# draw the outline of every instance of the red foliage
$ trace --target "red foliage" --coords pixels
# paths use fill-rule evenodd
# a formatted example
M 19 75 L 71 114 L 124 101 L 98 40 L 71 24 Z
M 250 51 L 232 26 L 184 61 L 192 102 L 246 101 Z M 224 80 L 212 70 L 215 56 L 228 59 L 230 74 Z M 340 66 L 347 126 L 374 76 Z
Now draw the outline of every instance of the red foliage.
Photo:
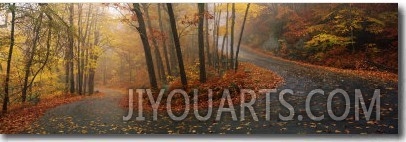
M 275 88 L 283 82 L 283 79 L 279 76 L 268 70 L 254 65 L 249 63 L 241 63 L 240 67 L 236 73 L 232 70 L 226 72 L 223 77 L 213 77 L 209 79 L 206 83 L 199 83 L 198 79 L 189 78 L 189 87 L 185 90 L 188 92 L 190 100 L 193 99 L 193 89 L 198 89 L 199 93 L 198 102 L 198 108 L 203 109 L 208 107 L 208 89 L 212 89 L 213 93 L 213 103 L 212 101 L 214 107 L 219 106 L 223 93 L 224 89 L 229 89 L 231 98 L 232 98 L 234 104 L 239 104 L 241 98 L 239 94 L 240 89 L 251 89 L 257 92 L 257 96 L 260 89 L 270 89 Z M 173 96 L 171 107 L 173 111 L 183 111 L 185 108 L 184 99 L 179 93 Z M 178 88 L 182 88 L 181 82 L 179 78 L 171 83 L 170 88 L 164 93 L 167 94 L 172 90 Z M 147 111 L 152 111 L 152 107 L 147 96 L 144 94 L 143 105 L 143 109 Z M 166 103 L 162 103 L 167 100 L 167 95 L 164 95 L 160 105 L 158 109 L 160 111 L 166 111 Z M 130 107 L 128 105 L 129 99 L 126 95 L 120 102 L 120 106 L 126 108 Z M 133 105 L 134 109 L 138 109 L 138 97 L 134 97 L 134 101 Z M 251 96 L 247 94 L 245 100 L 250 100 Z M 156 100 L 157 93 L 159 91 L 155 91 L 156 93 L 153 93 Z M 193 106 L 191 103 L 191 107 Z
M 308 34 L 308 33 L 307 29 L 310 24 L 311 23 L 307 20 L 310 20 L 310 16 L 308 15 L 312 15 L 310 10 L 304 10 L 304 11 L 300 13 L 294 12 L 288 17 L 288 21 L 289 21 L 284 28 L 285 28 L 286 32 L 282 35 L 287 38 L 286 39 L 288 43 L 292 43 L 299 40 L 301 38 L 302 38 Z

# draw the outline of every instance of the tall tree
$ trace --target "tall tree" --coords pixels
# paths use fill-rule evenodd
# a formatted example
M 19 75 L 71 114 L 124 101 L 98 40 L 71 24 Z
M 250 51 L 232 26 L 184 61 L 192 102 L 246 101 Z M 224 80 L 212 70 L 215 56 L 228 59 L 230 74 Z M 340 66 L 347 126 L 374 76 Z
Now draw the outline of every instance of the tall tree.
M 170 19 L 170 23 L 172 31 L 172 33 L 174 40 L 177 57 L 179 66 L 181 81 L 184 88 L 188 87 L 187 86 L 187 82 L 186 75 L 185 71 L 184 66 L 182 55 L 182 51 L 181 51 L 179 38 L 177 30 L 175 18 L 171 3 L 167 3 L 168 14 Z
M 82 79 L 83 81 L 82 74 L 83 74 L 81 65 L 82 67 L 83 62 L 81 62 L 83 58 L 82 55 L 82 48 L 84 47 L 81 47 L 83 40 L 82 33 L 83 29 L 82 22 L 82 14 L 83 8 L 82 10 L 83 4 L 79 3 L 77 4 L 78 12 L 78 18 L 77 25 L 78 29 L 77 30 L 78 34 L 77 39 L 77 50 L 76 48 L 77 58 L 76 60 L 77 64 L 77 88 L 76 88 L 79 95 L 82 95 Z
M 179 67 L 177 59 L 176 50 L 174 42 L 174 39 L 172 35 L 173 35 L 172 32 L 170 25 L 170 24 L 164 24 L 167 25 L 166 29 L 168 34 L 170 46 L 169 45 L 170 49 L 169 47 L 170 61 L 171 61 L 170 63 L 171 71 L 170 71 L 172 75 L 179 75 L 178 71 L 178 67 Z M 169 23 L 169 19 L 168 18 L 168 23 Z
M 235 3 L 232 3 L 232 7 L 231 22 L 231 30 L 230 37 L 231 35 L 230 52 L 230 58 L 231 62 L 230 64 L 230 68 L 235 68 L 233 67 L 234 63 L 234 34 L 235 18 Z
M 53 19 L 49 14 L 46 14 L 48 18 L 48 27 L 47 25 L 48 31 L 46 41 L 46 51 L 45 58 L 40 68 L 34 73 L 33 74 L 31 79 L 29 83 L 29 84 L 26 85 L 28 89 L 29 86 L 31 90 L 32 87 L 32 84 L 39 73 L 44 70 L 45 66 L 48 64 L 51 50 L 50 48 L 51 48 L 52 33 L 52 29 Z M 41 9 L 47 9 L 47 4 L 39 4 L 41 7 Z M 44 13 L 46 13 L 45 11 Z
M 144 4 L 143 7 L 144 13 L 146 18 L 147 26 L 149 32 L 151 37 L 154 48 L 155 58 L 156 58 L 156 62 L 158 73 L 160 80 L 164 83 L 166 83 L 166 79 L 164 67 L 162 59 L 156 38 L 154 34 L 150 17 L 149 12 L 149 4 Z
M 69 25 L 68 42 L 68 61 L 69 79 L 70 89 L 70 93 L 74 93 L 75 91 L 74 71 L 74 62 L 73 64 L 74 56 L 74 25 L 73 21 L 74 13 L 74 5 L 72 2 L 69 6 L 69 14 L 70 12 L 69 19 Z
M 235 72 L 237 71 L 238 67 L 238 58 L 240 46 L 241 41 L 243 34 L 244 28 L 246 21 L 248 13 L 249 7 L 250 7 L 250 3 L 248 3 L 247 6 L 245 13 L 244 19 L 243 22 L 241 29 L 238 43 L 237 48 L 236 55 L 235 59 L 236 57 L 235 66 Z
M 9 53 L 8 51 L 7 65 L 5 82 L 4 89 L 5 92 L 3 102 L 2 112 L 3 114 L 7 113 L 7 108 L 9 100 L 10 91 L 9 90 L 10 75 L 11 67 L 11 62 L 13 51 L 14 46 L 15 42 L 15 17 L 16 7 L 14 2 L 10 7 L 9 5 L 9 9 L 11 12 L 11 25 L 10 40 Z
M 88 9 L 85 29 L 84 34 L 82 38 L 82 47 L 86 47 L 83 49 L 82 50 L 81 58 L 82 66 L 81 64 L 82 75 L 81 75 L 83 87 L 83 94 L 86 94 L 88 77 L 88 69 L 87 69 L 89 65 L 88 62 L 89 48 L 90 36 L 91 25 L 90 22 L 90 17 L 92 13 L 92 4 L 88 4 Z
M 69 47 L 67 48 L 65 48 L 64 52 L 64 56 L 65 72 L 65 90 L 66 92 L 70 91 L 70 64 L 69 60 L 70 56 L 70 52 Z M 68 35 L 68 40 L 70 36 L 70 24 L 69 26 L 66 22 L 66 26 Z M 69 8 L 68 4 L 65 4 L 65 9 L 69 9 Z M 62 21 L 64 21 L 63 19 Z
M 25 70 L 23 86 L 22 91 L 22 102 L 24 102 L 26 101 L 27 91 L 29 86 L 28 85 L 30 75 L 31 71 L 31 67 L 33 63 L 34 57 L 36 53 L 37 47 L 39 41 L 41 28 L 43 16 L 43 12 L 40 10 L 38 18 L 35 18 L 34 27 L 33 38 L 34 38 L 31 44 L 30 52 L 28 52 L 28 58 L 26 62 L 24 70 Z
M 217 25 L 217 20 L 219 17 L 215 15 L 217 14 L 216 10 L 216 6 L 217 6 L 215 2 L 213 5 L 213 13 L 214 17 L 213 22 L 213 30 L 212 34 L 213 32 L 212 39 L 212 43 L 213 51 L 215 51 L 214 49 L 216 46 L 216 38 L 217 40 L 216 35 L 217 35 L 216 33 L 217 29 L 216 31 Z M 213 55 L 211 52 L 209 54 Z M 213 63 L 215 62 L 213 61 L 212 61 Z M 212 55 L 211 57 L 213 58 Z M 212 60 L 211 58 L 210 60 Z
M 94 54 L 94 48 L 99 45 L 100 35 L 98 23 L 98 9 L 96 9 L 96 11 L 92 19 L 93 23 L 93 34 L 94 40 L 92 44 L 91 45 L 89 41 L 90 46 L 89 51 L 89 65 L 88 86 L 89 94 L 93 94 L 94 92 L 95 73 L 96 67 L 94 64 L 94 62 L 96 62 L 98 58 L 98 56 L 95 52 Z
M 206 77 L 205 62 L 204 45 L 203 28 L 204 9 L 204 4 L 203 3 L 199 3 L 198 6 L 199 15 L 198 22 L 198 35 L 199 53 L 199 60 L 200 62 L 199 66 L 200 70 L 200 82 L 202 83 L 206 82 Z
M 208 27 L 209 18 L 207 17 L 205 17 L 205 41 L 206 51 L 207 57 L 207 61 L 209 65 L 210 66 L 212 62 L 211 59 L 210 52 L 209 37 L 209 25 Z M 204 12 L 205 15 L 208 14 L 208 5 L 207 3 L 203 4 L 205 5 L 205 12 L 204 10 L 205 14 Z
M 229 59 L 225 59 L 224 56 L 224 52 L 225 42 L 227 38 L 228 40 L 228 25 L 229 9 L 228 11 L 229 7 L 229 5 L 227 2 L 226 10 L 227 8 L 226 13 L 226 28 L 225 26 L 226 30 L 225 33 L 223 37 L 221 52 L 221 62 L 224 62 L 225 61 L 226 65 L 225 63 L 226 68 L 228 66 L 227 64 L 227 60 Z M 226 52 L 226 56 L 228 53 L 229 52 Z M 228 45 L 226 47 L 228 50 Z
M 152 56 L 150 48 L 146 30 L 145 24 L 140 7 L 141 6 L 137 3 L 133 3 L 134 11 L 136 14 L 138 21 L 139 25 L 137 28 L 138 31 L 144 48 L 145 56 L 147 64 L 148 72 L 149 76 L 150 84 L 152 88 L 157 89 L 158 87 L 155 75 L 154 67 L 153 63 Z
M 216 29 L 216 37 L 215 50 L 213 52 L 215 56 L 214 55 L 215 65 L 217 65 L 219 64 L 219 43 L 220 27 L 220 23 L 222 11 L 220 10 L 218 13 L 217 25 L 215 31 Z M 221 4 L 220 5 L 221 7 Z
M 171 68 L 169 59 L 168 55 L 168 51 L 166 43 L 166 37 L 164 37 L 164 30 L 162 21 L 161 8 L 161 4 L 158 3 L 158 9 L 159 25 L 162 38 L 161 41 L 162 39 L 162 45 L 164 50 L 164 54 L 165 62 L 167 70 L 168 75 L 171 75 Z

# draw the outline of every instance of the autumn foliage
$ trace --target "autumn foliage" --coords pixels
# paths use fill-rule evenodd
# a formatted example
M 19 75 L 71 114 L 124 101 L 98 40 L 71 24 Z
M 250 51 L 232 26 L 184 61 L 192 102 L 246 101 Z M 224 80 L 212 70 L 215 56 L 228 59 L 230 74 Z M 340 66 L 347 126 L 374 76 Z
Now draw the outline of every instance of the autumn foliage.
M 300 61 L 318 65 L 347 69 L 364 70 L 380 71 L 396 73 L 398 69 L 397 51 L 398 49 L 398 13 L 396 4 L 268 4 L 269 8 L 264 10 L 259 17 L 253 20 L 248 27 L 248 33 L 252 35 L 245 40 L 255 47 L 261 47 L 274 53 L 274 55 L 288 59 Z M 262 21 L 265 17 L 270 20 Z M 260 31 L 270 31 L 268 33 Z M 260 37 L 269 37 L 267 39 Z
M 263 95 L 258 92 L 261 89 L 273 89 L 282 84 L 283 80 L 280 76 L 266 69 L 257 66 L 250 63 L 240 63 L 240 67 L 236 73 L 234 70 L 230 70 L 224 73 L 224 75 L 220 77 L 213 77 L 208 79 L 206 83 L 200 83 L 198 76 L 199 76 L 198 72 L 193 72 L 193 68 L 197 68 L 198 71 L 198 67 L 189 66 L 189 69 L 187 73 L 189 81 L 189 87 L 185 90 L 189 93 L 189 98 L 193 99 L 193 89 L 198 89 L 198 101 L 199 99 L 198 106 L 199 109 L 206 108 L 208 107 L 208 89 L 212 89 L 213 93 L 213 107 L 219 106 L 223 93 L 224 89 L 229 89 L 231 98 L 232 98 L 234 104 L 240 103 L 241 96 L 239 94 L 241 89 L 251 89 L 255 91 L 259 95 Z M 172 111 L 181 111 L 185 109 L 184 98 L 179 94 L 175 94 L 172 100 Z M 179 78 L 173 81 L 165 92 L 163 97 L 162 102 L 166 101 L 168 95 L 171 90 L 179 88 L 183 88 Z M 143 109 L 148 111 L 152 111 L 152 107 L 146 94 L 144 94 Z M 128 109 L 128 94 L 120 101 L 120 106 Z M 138 97 L 134 97 L 133 105 L 134 109 L 138 109 Z M 161 103 L 158 110 L 162 111 L 166 110 L 166 103 Z M 155 91 L 153 93 L 155 100 L 159 91 Z M 209 68 L 209 73 L 214 74 L 215 70 Z M 250 100 L 251 95 L 246 95 L 246 100 Z M 136 96 L 139 94 L 133 94 Z

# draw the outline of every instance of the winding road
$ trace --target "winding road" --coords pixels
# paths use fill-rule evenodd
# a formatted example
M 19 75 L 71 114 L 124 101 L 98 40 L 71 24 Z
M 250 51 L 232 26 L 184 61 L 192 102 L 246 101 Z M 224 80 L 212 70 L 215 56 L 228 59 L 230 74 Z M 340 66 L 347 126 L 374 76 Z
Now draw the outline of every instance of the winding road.
M 141 134 L 145 133 L 150 134 L 192 133 L 205 134 L 286 134 L 333 134 L 337 133 L 342 134 L 385 133 L 398 134 L 398 82 L 383 82 L 377 79 L 372 78 L 366 79 L 359 76 L 334 72 L 308 66 L 304 66 L 263 55 L 256 54 L 242 47 L 239 57 L 241 61 L 250 62 L 273 71 L 281 76 L 285 79 L 285 84 L 277 88 L 278 92 L 271 95 L 271 120 L 265 120 L 265 95 L 260 95 L 254 105 L 254 109 L 260 121 L 254 121 L 249 111 L 246 109 L 245 121 L 240 121 L 240 107 L 235 105 L 238 121 L 232 121 L 230 113 L 226 112 L 223 113 L 220 121 L 213 121 L 217 113 L 217 108 L 213 109 L 212 117 L 206 121 L 200 121 L 196 119 L 192 109 L 183 121 L 175 121 L 170 119 L 167 113 L 158 113 L 158 121 L 153 121 L 151 117 L 151 113 L 144 112 L 145 121 L 136 121 L 135 118 L 137 114 L 135 110 L 132 120 L 127 121 L 123 121 L 122 117 L 127 115 L 128 110 L 119 107 L 120 98 L 125 95 L 117 91 L 109 89 L 98 89 L 105 94 L 105 97 L 96 99 L 88 99 L 56 107 L 48 112 L 23 133 L 46 134 L 59 134 L 63 133 L 72 134 Z M 348 94 L 350 99 L 350 111 L 348 117 L 341 121 L 336 121 L 331 119 L 326 109 L 327 97 L 330 92 L 337 88 L 345 90 Z M 380 90 L 381 121 L 375 121 L 375 113 L 372 113 L 370 121 L 366 121 L 362 109 L 360 112 L 360 121 L 354 121 L 354 89 L 361 89 L 365 102 L 368 108 L 375 88 Z M 278 119 L 278 114 L 287 115 L 289 111 L 278 102 L 278 94 L 282 89 L 292 89 L 295 94 L 288 94 L 284 95 L 284 99 L 294 107 L 295 114 L 293 120 L 289 121 L 283 121 Z M 308 93 L 315 89 L 323 89 L 324 95 L 314 95 L 311 102 L 311 109 L 313 114 L 317 116 L 324 115 L 324 119 L 320 121 L 314 121 L 309 118 L 305 110 L 305 101 Z M 346 105 L 342 95 L 336 95 L 333 99 L 333 111 L 338 117 L 344 112 Z M 202 115 L 206 114 L 203 109 Z M 299 117 L 304 117 L 301 121 Z

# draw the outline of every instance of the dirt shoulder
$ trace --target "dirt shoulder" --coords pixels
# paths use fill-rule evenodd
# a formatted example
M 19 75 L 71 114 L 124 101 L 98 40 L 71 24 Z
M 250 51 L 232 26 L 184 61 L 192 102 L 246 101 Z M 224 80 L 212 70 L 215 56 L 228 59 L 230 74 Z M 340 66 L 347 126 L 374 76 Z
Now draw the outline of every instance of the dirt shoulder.
M 331 67 L 316 65 L 308 63 L 298 61 L 290 60 L 280 57 L 278 57 L 274 55 L 270 52 L 265 51 L 257 48 L 253 48 L 249 46 L 244 46 L 243 44 L 243 49 L 254 53 L 257 54 L 265 56 L 279 60 L 284 60 L 282 61 L 291 62 L 300 65 L 305 66 L 312 67 L 338 73 L 344 73 L 359 76 L 366 79 L 372 79 L 370 78 L 378 79 L 382 81 L 389 81 L 398 82 L 398 74 L 393 73 L 389 72 L 373 71 L 363 70 L 359 70 L 343 69 Z

